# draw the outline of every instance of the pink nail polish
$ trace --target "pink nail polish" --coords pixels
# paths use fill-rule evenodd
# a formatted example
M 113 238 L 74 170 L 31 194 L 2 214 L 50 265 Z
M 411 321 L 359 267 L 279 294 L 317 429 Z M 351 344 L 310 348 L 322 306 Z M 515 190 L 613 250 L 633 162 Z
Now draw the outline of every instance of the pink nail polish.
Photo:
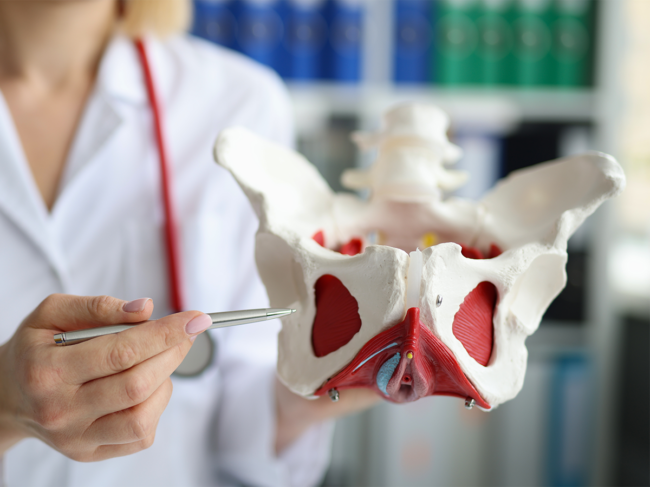
M 150 298 L 141 298 L 139 299 L 133 300 L 124 304 L 123 309 L 126 312 L 140 312 L 144 310 L 146 305 Z
M 186 324 L 185 330 L 188 335 L 191 335 L 202 332 L 212 325 L 212 321 L 210 317 L 206 314 L 202 314 L 194 318 Z

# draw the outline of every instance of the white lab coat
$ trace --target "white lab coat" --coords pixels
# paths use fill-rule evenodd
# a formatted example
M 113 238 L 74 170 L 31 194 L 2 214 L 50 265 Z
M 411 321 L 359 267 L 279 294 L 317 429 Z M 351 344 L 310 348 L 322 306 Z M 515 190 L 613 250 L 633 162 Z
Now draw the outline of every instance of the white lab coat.
M 153 136 L 152 118 L 139 62 L 131 41 L 117 36 L 110 44 L 100 66 L 96 87 L 90 97 L 69 156 L 54 209 L 48 212 L 35 185 L 6 105 L 0 95 L 0 343 L 8 340 L 24 317 L 47 295 L 58 292 L 85 295 L 107 294 L 127 300 L 151 296 L 157 318 L 169 312 L 158 155 Z M 273 453 L 275 418 L 273 384 L 278 323 L 268 323 L 211 331 L 219 349 L 211 366 L 198 378 L 174 378 L 173 396 L 159 423 L 155 443 L 150 449 L 128 456 L 90 464 L 73 462 L 34 438 L 23 441 L 4 454 L 5 480 L 9 486 L 48 486 L 111 487 L 239 485 L 266 486 L 315 484 L 324 471 L 328 460 L 330 424 L 313 427 L 277 459 Z M 279 79 L 268 70 L 236 54 L 184 36 L 161 42 L 148 39 L 150 60 L 162 105 L 168 150 L 172 164 L 175 205 L 181 230 L 182 276 L 186 292 L 186 307 L 207 312 L 267 306 L 266 295 L 255 269 L 253 257 L 254 233 L 257 223 L 247 201 L 230 175 L 213 162 L 211 147 L 218 133 L 229 125 L 241 125 L 273 140 L 290 145 L 293 133 L 288 97 Z

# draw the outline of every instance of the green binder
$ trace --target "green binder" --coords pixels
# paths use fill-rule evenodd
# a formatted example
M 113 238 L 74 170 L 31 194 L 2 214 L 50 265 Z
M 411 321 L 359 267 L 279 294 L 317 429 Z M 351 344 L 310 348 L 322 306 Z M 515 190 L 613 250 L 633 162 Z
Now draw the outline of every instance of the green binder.
M 516 10 L 515 0 L 482 0 L 483 12 L 476 22 L 478 34 L 478 53 L 481 64 L 481 82 L 486 86 L 501 85 L 513 85 L 517 80 L 514 52 L 514 35 L 512 27 Z
M 571 87 L 590 86 L 592 82 L 594 29 L 595 19 L 595 6 L 593 0 L 556 0 L 557 18 L 554 24 L 554 46 L 553 53 L 556 59 L 557 68 L 556 75 L 556 84 L 560 86 Z
M 553 52 L 553 37 L 552 30 L 555 18 L 555 8 L 552 0 L 517 0 L 517 14 L 513 26 L 515 39 L 516 75 L 517 84 L 522 87 L 550 86 L 555 84 L 556 78 L 556 64 Z
M 481 0 L 438 0 L 434 9 L 434 23 L 436 35 L 436 48 L 433 54 L 436 75 L 435 80 L 438 84 L 445 85 L 474 84 L 481 82 L 481 64 L 478 52 L 478 33 L 476 23 L 481 11 Z

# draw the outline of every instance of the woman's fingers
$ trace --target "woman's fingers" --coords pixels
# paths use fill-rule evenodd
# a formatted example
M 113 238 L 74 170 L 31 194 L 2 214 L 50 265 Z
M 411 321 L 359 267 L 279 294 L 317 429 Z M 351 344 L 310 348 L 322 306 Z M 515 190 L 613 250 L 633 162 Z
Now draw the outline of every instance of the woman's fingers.
M 70 384 L 81 384 L 96 379 L 119 373 L 176 346 L 208 328 L 212 323 L 208 315 L 195 311 L 190 311 L 172 315 L 153 321 L 147 322 L 120 333 L 100 337 L 75 345 L 58 350 L 62 369 L 68 373 L 66 381 Z
M 75 395 L 75 403 L 95 417 L 102 416 L 129 408 L 148 400 L 169 377 L 182 361 L 191 347 L 191 342 L 187 340 L 180 344 L 143 362 L 124 372 L 83 384 Z
M 92 327 L 113 325 L 123 323 L 136 323 L 148 320 L 153 310 L 153 301 L 148 298 L 142 298 L 129 302 L 109 296 L 98 296 L 90 297 L 58 294 L 54 294 L 47 297 L 30 315 L 31 319 L 25 320 L 31 327 L 67 331 Z
M 159 418 L 169 402 L 172 391 L 172 383 L 168 377 L 153 393 L 147 400 L 133 407 L 106 415 L 98 419 L 84 432 L 83 439 L 93 444 L 100 445 L 117 445 L 141 442 L 154 435 Z
M 178 314 L 157 321 L 147 322 L 119 334 L 97 338 L 74 346 L 60 347 L 53 344 L 52 335 L 57 331 L 123 323 L 139 323 L 148 318 L 153 308 L 152 300 L 142 299 L 127 303 L 111 297 L 84 297 L 52 295 L 27 316 L 12 338 L 0 348 L 0 415 L 3 419 L 3 428 L 16 431 L 14 443 L 24 437 L 37 436 L 63 454 L 78 461 L 91 461 L 133 453 L 147 447 L 152 443 L 158 419 L 169 401 L 172 386 L 169 377 L 191 346 L 191 338 L 211 325 L 210 317 L 197 311 Z M 95 401 L 81 400 L 84 384 L 93 381 Z M 119 405 L 120 413 L 115 409 L 108 410 L 113 414 L 101 414 L 112 400 Z M 127 382 L 102 381 L 108 377 L 127 376 Z M 137 367 L 153 357 L 157 358 L 145 366 Z

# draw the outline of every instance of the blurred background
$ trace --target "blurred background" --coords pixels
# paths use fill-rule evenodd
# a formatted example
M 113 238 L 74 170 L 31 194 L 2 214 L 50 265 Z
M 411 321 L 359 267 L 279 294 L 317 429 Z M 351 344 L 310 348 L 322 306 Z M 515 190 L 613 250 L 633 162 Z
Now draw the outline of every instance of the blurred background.
M 379 128 L 381 114 L 394 104 L 406 100 L 433 102 L 447 111 L 452 118 L 451 139 L 465 150 L 458 167 L 471 171 L 472 179 L 457 194 L 477 199 L 500 178 L 518 168 L 591 149 L 612 153 L 623 165 L 629 183 L 623 195 L 600 208 L 569 242 L 568 285 L 548 310 L 537 333 L 528 339 L 529 361 L 524 387 L 518 397 L 493 411 L 466 410 L 458 398 L 430 397 L 402 407 L 383 403 L 372 410 L 337 422 L 331 466 L 322 486 L 574 486 L 593 485 L 644 486 L 650 484 L 650 362 L 650 0 L 196 0 L 193 34 L 242 52 L 276 70 L 288 83 L 294 106 L 298 135 L 298 150 L 314 163 L 335 190 L 340 191 L 339 175 L 346 167 L 370 165 L 373 155 L 359 153 L 349 139 L 351 130 Z

